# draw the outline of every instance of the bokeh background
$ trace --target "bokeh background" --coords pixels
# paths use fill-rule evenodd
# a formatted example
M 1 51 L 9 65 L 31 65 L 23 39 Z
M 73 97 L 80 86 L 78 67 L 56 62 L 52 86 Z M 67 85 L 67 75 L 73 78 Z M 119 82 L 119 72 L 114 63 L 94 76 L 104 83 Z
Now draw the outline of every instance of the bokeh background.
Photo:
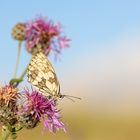
M 63 24 L 64 32 L 72 39 L 70 48 L 63 51 L 61 56 L 56 62 L 53 56 L 50 59 L 55 68 L 61 84 L 62 93 L 81 97 L 83 100 L 77 100 L 73 104 L 70 100 L 64 99 L 60 102 L 59 106 L 62 110 L 63 121 L 65 122 L 67 129 L 67 133 L 62 132 L 54 134 L 47 132 L 42 135 L 42 124 L 33 130 L 25 130 L 20 132 L 18 140 L 28 140 L 32 139 L 37 140 L 39 139 L 44 140 L 48 139 L 51 140 L 108 140 L 140 140 L 140 7 L 140 0 L 72 0 L 68 1 L 64 0 L 35 0 L 26 0 L 22 1 L 14 0 L 11 1 L 5 0 L 0 3 L 0 83 L 3 85 L 8 82 L 13 75 L 17 50 L 17 42 L 11 38 L 11 28 L 18 22 L 22 22 L 30 20 L 39 15 L 47 16 L 56 22 L 59 21 Z M 30 56 L 25 50 L 23 45 L 20 66 L 18 73 L 19 76 L 28 62 L 29 62 Z M 28 85 L 26 77 L 22 87 Z

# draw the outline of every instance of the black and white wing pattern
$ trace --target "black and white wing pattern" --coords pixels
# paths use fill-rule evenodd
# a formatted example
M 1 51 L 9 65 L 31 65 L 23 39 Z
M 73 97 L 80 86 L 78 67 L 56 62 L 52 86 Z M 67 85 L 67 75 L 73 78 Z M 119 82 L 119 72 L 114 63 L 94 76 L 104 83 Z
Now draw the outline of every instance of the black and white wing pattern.
M 28 67 L 28 73 L 27 71 L 28 77 L 28 81 L 37 89 L 44 95 L 47 96 L 54 96 L 59 97 L 60 93 L 60 85 L 55 72 L 54 69 L 46 56 L 41 52 L 33 56 Z

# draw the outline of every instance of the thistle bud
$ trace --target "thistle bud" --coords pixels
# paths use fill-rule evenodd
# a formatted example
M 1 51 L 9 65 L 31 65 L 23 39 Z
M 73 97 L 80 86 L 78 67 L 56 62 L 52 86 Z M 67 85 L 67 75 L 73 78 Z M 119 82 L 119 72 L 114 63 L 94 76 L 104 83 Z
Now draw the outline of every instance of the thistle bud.
M 19 23 L 15 25 L 12 30 L 12 37 L 16 40 L 21 41 L 25 40 L 26 36 L 26 25 L 23 23 Z

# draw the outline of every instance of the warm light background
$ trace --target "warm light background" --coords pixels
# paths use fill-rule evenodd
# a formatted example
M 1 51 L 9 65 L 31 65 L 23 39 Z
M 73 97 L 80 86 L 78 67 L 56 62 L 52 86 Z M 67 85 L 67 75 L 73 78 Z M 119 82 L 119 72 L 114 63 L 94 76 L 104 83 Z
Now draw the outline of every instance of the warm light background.
M 50 0 L 52 1 L 44 0 L 29 1 L 27 0 L 22 1 L 14 0 L 10 1 L 6 0 L 0 3 L 0 69 L 0 83 L 3 84 L 8 83 L 8 81 L 11 77 L 14 69 L 17 47 L 16 48 L 17 42 L 11 39 L 11 29 L 17 22 L 29 20 L 37 15 L 46 15 L 55 21 L 60 21 L 64 26 L 64 30 L 68 36 L 72 39 L 71 48 L 64 50 L 60 56 L 61 60 L 55 61 L 51 57 L 51 61 L 56 69 L 61 85 L 62 93 L 82 97 L 81 101 L 78 100 L 74 103 L 66 99 L 60 100 L 60 107 L 62 110 L 63 119 L 67 127 L 67 133 L 62 132 L 55 134 L 51 134 L 47 132 L 43 135 L 41 134 L 42 128 L 42 124 L 34 130 L 29 130 L 21 131 L 17 140 L 28 140 L 32 139 L 37 140 L 56 140 L 54 139 L 61 140 L 140 140 L 140 7 L 140 1 L 138 0 L 87 0 L 73 0 L 69 1 L 63 0 Z M 30 57 L 23 48 L 19 72 L 19 76 L 28 62 Z M 27 81 L 23 82 L 26 86 Z

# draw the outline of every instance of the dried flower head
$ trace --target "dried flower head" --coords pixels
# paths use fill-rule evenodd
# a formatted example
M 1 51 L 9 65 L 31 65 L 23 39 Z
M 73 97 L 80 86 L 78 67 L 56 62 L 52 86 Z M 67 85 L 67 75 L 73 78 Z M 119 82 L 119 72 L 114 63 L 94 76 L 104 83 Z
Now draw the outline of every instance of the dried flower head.
M 47 98 L 40 94 L 36 91 L 32 91 L 31 95 L 27 89 L 26 91 L 25 89 L 24 94 L 26 98 L 26 101 L 24 103 L 22 107 L 23 108 L 19 110 L 22 111 L 18 114 L 20 114 L 20 120 L 21 124 L 27 128 L 32 128 L 36 126 L 39 122 L 43 120 L 44 122 L 44 127 L 49 129 L 49 131 L 53 132 L 57 132 L 55 131 L 61 129 L 65 130 L 64 125 L 60 120 L 60 116 L 59 112 L 56 108 L 56 105 L 54 100 L 47 99 Z
M 23 23 L 19 23 L 15 25 L 12 30 L 12 37 L 16 40 L 21 41 L 25 40 L 26 36 L 26 25 Z
M 8 124 L 12 125 L 16 123 L 17 121 L 16 115 L 17 109 L 16 103 L 19 96 L 18 97 L 18 92 L 16 88 L 9 85 L 7 85 L 3 87 L 0 87 L 0 123 L 5 125 Z
M 66 36 L 62 36 L 61 29 L 61 28 L 60 24 L 55 24 L 50 20 L 46 19 L 42 17 L 40 17 L 35 20 L 31 22 L 26 23 L 26 47 L 27 51 L 33 54 L 34 54 L 41 51 L 45 53 L 47 55 L 50 51 L 54 51 L 56 53 L 60 53 L 61 49 L 64 48 L 69 47 L 69 43 L 70 39 L 69 40 Z M 40 44 L 41 48 L 37 48 L 38 44 Z

